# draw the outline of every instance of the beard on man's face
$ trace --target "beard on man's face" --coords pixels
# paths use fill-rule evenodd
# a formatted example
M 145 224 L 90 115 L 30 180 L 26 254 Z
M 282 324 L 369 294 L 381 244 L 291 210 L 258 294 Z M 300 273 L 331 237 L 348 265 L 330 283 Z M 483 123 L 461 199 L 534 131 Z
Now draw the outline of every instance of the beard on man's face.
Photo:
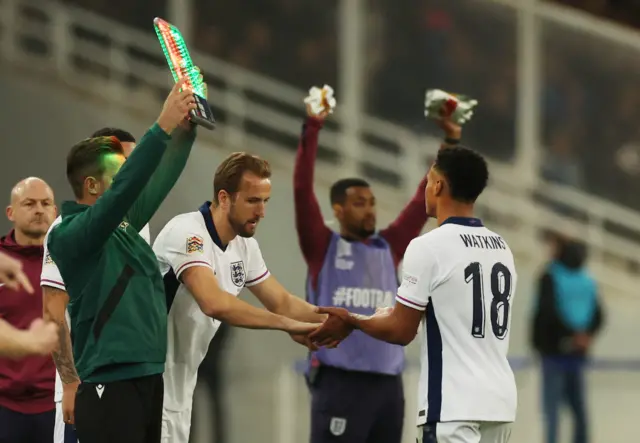
M 231 214 L 229 214 L 228 219 L 230 224 L 237 235 L 244 238 L 249 238 L 254 236 L 256 231 L 257 225 L 259 218 L 255 219 L 245 220 L 239 220 Z M 253 222 L 255 225 L 250 224 Z
M 375 234 L 375 222 L 374 224 L 363 221 L 361 224 L 355 225 L 350 226 L 349 230 L 352 234 L 358 238 L 364 239 L 369 237 Z

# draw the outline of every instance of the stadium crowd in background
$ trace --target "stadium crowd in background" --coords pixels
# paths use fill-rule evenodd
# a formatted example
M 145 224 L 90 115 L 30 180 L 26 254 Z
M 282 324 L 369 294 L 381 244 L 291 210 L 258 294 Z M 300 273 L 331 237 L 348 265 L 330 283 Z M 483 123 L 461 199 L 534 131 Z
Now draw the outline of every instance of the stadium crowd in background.
M 483 110 L 465 132 L 468 143 L 492 158 L 508 161 L 513 159 L 516 142 L 517 81 L 516 62 L 516 14 L 504 6 L 492 3 L 406 0 L 404 8 L 394 8 L 392 1 L 370 0 L 367 22 L 368 111 L 375 115 L 423 132 L 420 96 L 428 84 L 454 91 L 462 91 L 479 100 Z M 542 146 L 543 156 L 550 160 L 540 173 L 548 180 L 577 188 L 640 210 L 640 202 L 634 197 L 640 189 L 640 134 L 635 123 L 640 116 L 640 91 L 634 85 L 638 61 L 631 50 L 617 49 L 605 42 L 544 22 L 545 41 L 543 45 Z M 197 19 L 193 47 L 230 62 L 303 88 L 310 84 L 337 84 L 338 2 L 306 3 L 293 0 L 268 0 L 241 5 L 230 0 L 213 2 L 196 0 Z M 64 0 L 150 32 L 151 17 L 167 13 L 168 0 L 133 2 L 122 0 Z M 560 3 L 632 26 L 638 25 L 638 2 L 617 0 L 555 0 Z M 390 25 L 402 22 L 402 27 Z

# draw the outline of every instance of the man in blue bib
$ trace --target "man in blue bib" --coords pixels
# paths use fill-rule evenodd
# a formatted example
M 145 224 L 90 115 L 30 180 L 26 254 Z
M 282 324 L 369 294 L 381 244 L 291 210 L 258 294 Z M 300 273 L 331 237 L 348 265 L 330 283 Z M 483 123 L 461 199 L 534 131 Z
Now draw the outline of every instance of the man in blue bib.
M 397 268 L 410 241 L 419 235 L 427 220 L 425 205 L 426 178 L 421 181 L 415 195 L 393 223 L 381 231 L 376 231 L 376 201 L 369 184 L 361 178 L 349 178 L 338 181 L 331 187 L 330 198 L 335 217 L 341 226 L 339 232 L 334 232 L 326 226 L 313 188 L 314 164 L 318 148 L 318 134 L 330 109 L 313 105 L 311 96 L 307 101 L 307 114 L 298 148 L 294 173 L 294 191 L 296 226 L 303 255 L 308 266 L 307 299 L 313 305 L 343 307 L 354 313 L 371 316 L 379 308 L 392 306 L 398 285 Z M 401 443 L 404 417 L 404 396 L 401 375 L 404 368 L 404 351 L 402 347 L 377 340 L 359 331 L 355 331 L 335 349 L 321 348 L 310 355 L 307 374 L 312 396 L 311 443 L 345 442 L 352 443 Z M 456 145 L 460 139 L 461 128 L 449 121 L 442 125 L 446 133 L 445 145 Z

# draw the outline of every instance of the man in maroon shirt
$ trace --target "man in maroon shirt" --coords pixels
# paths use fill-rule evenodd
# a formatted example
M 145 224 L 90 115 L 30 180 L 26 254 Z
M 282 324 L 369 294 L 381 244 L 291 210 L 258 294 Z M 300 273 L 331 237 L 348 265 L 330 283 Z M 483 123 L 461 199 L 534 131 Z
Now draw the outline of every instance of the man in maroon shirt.
M 332 208 L 339 225 L 339 232 L 334 232 L 326 226 L 313 188 L 314 164 L 318 147 L 318 135 L 329 109 L 318 112 L 308 102 L 307 115 L 297 152 L 294 175 L 295 221 L 302 253 L 308 266 L 307 297 L 311 304 L 344 307 L 364 315 L 372 315 L 377 309 L 392 306 L 397 286 L 397 268 L 410 241 L 419 235 L 427 220 L 425 205 L 426 176 L 421 182 L 413 198 L 394 221 L 386 228 L 376 232 L 376 214 L 375 197 L 368 183 L 360 178 L 343 179 L 333 184 L 330 194 Z M 347 442 L 352 443 L 401 443 L 404 414 L 404 398 L 401 376 L 404 365 L 403 347 L 382 342 L 355 331 L 335 349 L 320 349 L 311 354 L 307 374 L 312 396 L 311 443 Z M 462 128 L 448 120 L 440 122 L 446 136 L 444 146 L 453 146 L 459 143 Z
M 37 178 L 27 178 L 16 185 L 11 194 L 11 203 L 7 210 L 7 215 L 14 227 L 7 236 L 0 238 L 0 250 L 22 263 L 22 267 L 35 293 L 30 295 L 25 290 L 11 291 L 7 288 L 0 287 L 0 317 L 15 328 L 26 330 L 36 320 L 42 317 L 42 296 L 39 284 L 43 258 L 43 241 L 46 233 L 56 214 L 53 192 L 45 182 Z M 26 357 L 18 360 L 0 359 L 0 443 L 47 443 L 53 441 L 53 435 L 55 412 L 54 395 L 55 368 L 51 355 Z

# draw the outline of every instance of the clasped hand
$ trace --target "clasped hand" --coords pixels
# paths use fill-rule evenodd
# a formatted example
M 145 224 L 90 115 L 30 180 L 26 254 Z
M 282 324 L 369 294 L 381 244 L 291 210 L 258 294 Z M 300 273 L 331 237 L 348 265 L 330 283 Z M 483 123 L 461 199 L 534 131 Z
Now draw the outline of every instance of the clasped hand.
M 332 312 L 320 312 L 320 307 L 317 312 L 329 314 L 321 325 L 308 335 L 292 335 L 292 339 L 298 343 L 303 345 L 312 351 L 317 351 L 319 347 L 336 348 L 344 339 L 350 335 L 354 328 L 348 321 L 348 316 L 338 315 Z

